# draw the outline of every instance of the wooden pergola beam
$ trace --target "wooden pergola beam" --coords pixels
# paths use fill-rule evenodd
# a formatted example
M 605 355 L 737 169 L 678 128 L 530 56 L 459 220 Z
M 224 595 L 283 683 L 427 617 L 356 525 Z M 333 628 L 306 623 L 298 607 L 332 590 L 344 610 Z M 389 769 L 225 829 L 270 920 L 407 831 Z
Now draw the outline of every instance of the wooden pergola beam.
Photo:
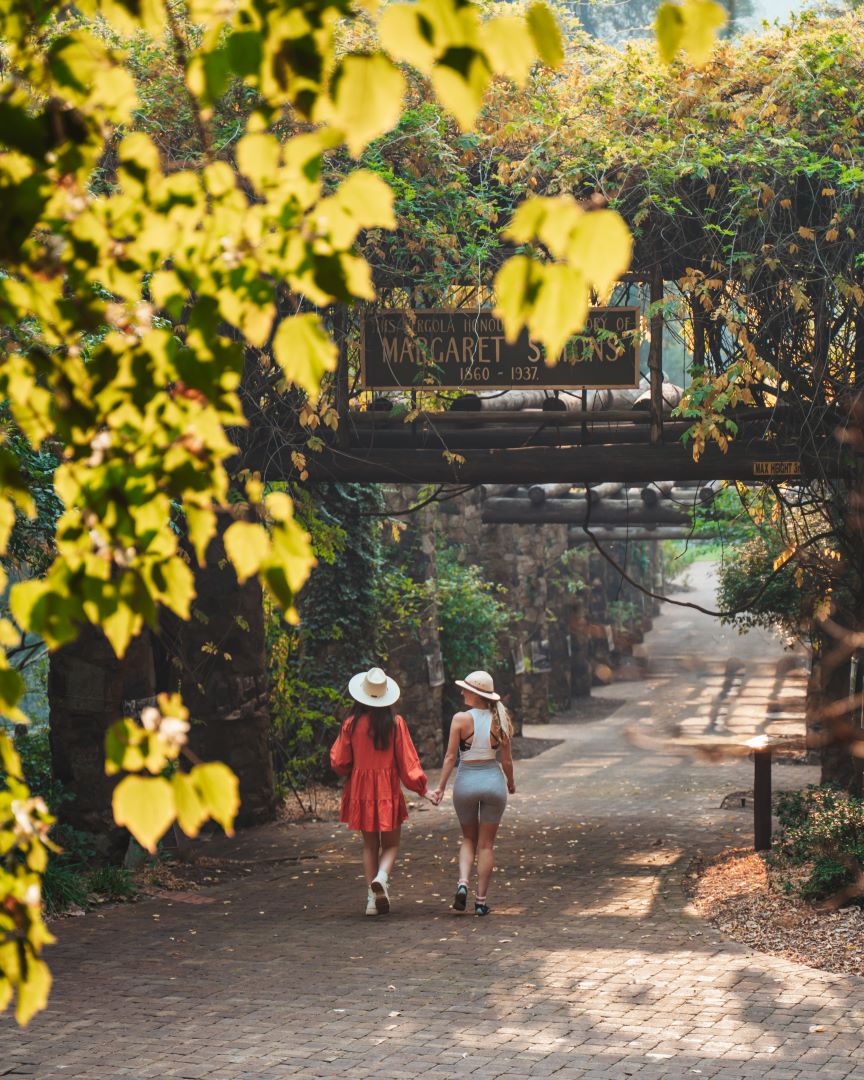
M 537 506 L 528 499 L 494 497 L 485 500 L 482 507 L 482 519 L 484 523 L 540 524 L 567 524 L 580 525 L 593 523 L 599 526 L 618 525 L 691 525 L 690 516 L 667 504 L 647 507 L 640 500 L 630 503 L 622 499 L 600 501 L 595 504 L 584 498 L 549 498 Z
M 650 446 L 645 444 L 566 446 L 476 450 L 454 457 L 436 449 L 362 449 L 354 447 L 346 450 L 330 447 L 319 453 L 306 453 L 306 466 L 311 482 L 341 481 L 346 482 L 508 484 L 611 482 L 644 483 L 660 479 L 677 481 L 732 480 L 754 480 L 754 462 L 799 461 L 800 447 L 752 440 L 740 445 L 733 444 L 725 455 L 714 446 L 707 447 L 697 463 L 693 461 L 691 451 L 679 444 Z M 252 444 L 243 454 L 243 466 L 260 471 L 264 480 L 285 480 L 296 475 L 289 446 Z M 823 476 L 832 459 L 827 454 L 813 475 Z M 801 471 L 807 473 L 806 462 Z

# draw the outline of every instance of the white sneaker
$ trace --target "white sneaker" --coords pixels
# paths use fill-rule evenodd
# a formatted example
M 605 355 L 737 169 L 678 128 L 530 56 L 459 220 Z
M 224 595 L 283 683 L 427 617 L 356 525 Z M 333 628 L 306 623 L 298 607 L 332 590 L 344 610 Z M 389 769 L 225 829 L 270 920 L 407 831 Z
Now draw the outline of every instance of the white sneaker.
M 376 898 L 371 888 L 369 888 L 367 892 L 367 902 L 365 915 L 370 916 L 376 916 L 378 913 L 376 902 Z
M 373 880 L 370 887 L 371 891 L 374 895 L 374 901 L 377 913 L 381 915 L 389 913 L 390 909 L 390 905 L 388 887 L 388 878 L 385 873 L 380 871 Z

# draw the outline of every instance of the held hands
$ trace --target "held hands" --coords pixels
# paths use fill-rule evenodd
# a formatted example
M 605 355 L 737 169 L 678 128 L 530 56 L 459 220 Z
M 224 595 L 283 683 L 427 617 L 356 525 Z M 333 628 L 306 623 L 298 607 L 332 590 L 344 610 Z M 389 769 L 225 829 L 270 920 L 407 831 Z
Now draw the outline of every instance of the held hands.
M 432 805 L 439 806 L 443 797 L 443 791 L 440 789 L 435 789 L 433 790 L 427 790 L 424 795 Z

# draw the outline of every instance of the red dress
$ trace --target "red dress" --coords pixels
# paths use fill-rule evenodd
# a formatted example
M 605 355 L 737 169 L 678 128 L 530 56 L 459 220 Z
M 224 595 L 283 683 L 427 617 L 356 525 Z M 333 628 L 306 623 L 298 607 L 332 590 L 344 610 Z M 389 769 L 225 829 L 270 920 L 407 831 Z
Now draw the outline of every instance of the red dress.
M 395 731 L 390 743 L 384 750 L 376 750 L 369 728 L 367 715 L 362 714 L 351 731 L 353 717 L 347 718 L 330 752 L 331 767 L 338 775 L 347 775 L 341 806 L 340 820 L 356 830 L 373 831 L 393 831 L 408 818 L 408 813 L 400 784 L 421 795 L 427 790 L 427 782 L 406 723 L 400 715 L 395 716 Z

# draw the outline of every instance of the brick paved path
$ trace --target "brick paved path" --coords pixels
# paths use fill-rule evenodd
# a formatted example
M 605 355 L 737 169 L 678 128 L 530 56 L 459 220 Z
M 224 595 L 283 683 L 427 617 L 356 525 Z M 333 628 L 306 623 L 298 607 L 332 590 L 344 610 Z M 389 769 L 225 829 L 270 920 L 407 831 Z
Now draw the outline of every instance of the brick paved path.
M 62 923 L 51 960 L 57 981 L 50 1009 L 22 1035 L 6 1020 L 0 1022 L 0 1076 L 116 1078 L 176 1077 L 221 1080 L 332 1077 L 510 1077 L 772 1080 L 864 1078 L 864 979 L 831 975 L 751 952 L 688 915 L 678 880 L 693 853 L 749 837 L 747 815 L 717 808 L 724 793 L 750 786 L 749 765 L 695 766 L 682 757 L 646 753 L 627 744 L 621 734 L 632 721 L 716 723 L 699 673 L 691 684 L 662 663 L 649 682 L 611 688 L 609 695 L 628 699 L 609 720 L 589 725 L 560 724 L 533 732 L 565 739 L 563 744 L 517 767 L 518 794 L 507 814 L 491 900 L 496 913 L 485 921 L 448 912 L 458 834 L 450 808 L 416 810 L 407 829 L 391 918 L 366 919 L 355 840 L 325 824 L 259 831 L 245 880 L 207 890 L 202 904 L 153 900 Z M 746 655 L 744 682 L 770 670 L 780 652 L 761 636 L 742 639 L 680 611 L 664 615 L 647 651 L 667 660 L 682 644 L 711 651 L 712 662 L 739 649 Z M 813 778 L 813 770 L 787 765 L 777 770 L 779 785 L 797 786 Z M 274 861 L 301 852 L 316 857 L 299 862 Z

